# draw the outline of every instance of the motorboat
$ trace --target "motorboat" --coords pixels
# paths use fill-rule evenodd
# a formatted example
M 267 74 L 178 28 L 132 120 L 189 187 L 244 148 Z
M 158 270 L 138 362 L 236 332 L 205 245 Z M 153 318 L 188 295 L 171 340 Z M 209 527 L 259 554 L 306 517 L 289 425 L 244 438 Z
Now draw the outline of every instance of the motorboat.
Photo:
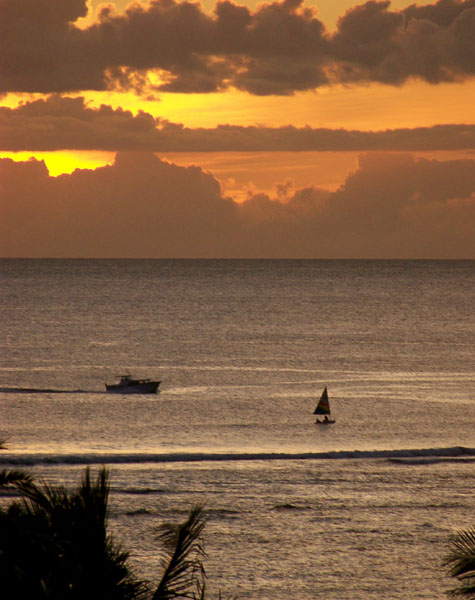
M 158 392 L 160 381 L 153 381 L 150 379 L 134 379 L 131 375 L 127 374 L 119 376 L 119 382 L 115 384 L 105 384 L 107 393 L 134 394 L 153 394 Z

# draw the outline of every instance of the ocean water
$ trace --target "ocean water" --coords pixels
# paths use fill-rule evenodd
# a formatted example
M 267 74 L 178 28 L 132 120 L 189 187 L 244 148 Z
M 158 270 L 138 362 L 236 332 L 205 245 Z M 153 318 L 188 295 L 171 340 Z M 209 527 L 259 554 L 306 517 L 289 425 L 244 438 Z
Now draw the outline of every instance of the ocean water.
M 109 467 L 112 486 L 110 524 L 116 538 L 128 549 L 138 575 L 157 581 L 161 557 L 156 535 L 161 522 L 183 518 L 194 503 L 205 503 L 209 519 L 204 535 L 210 595 L 255 600 L 438 599 L 454 584 L 441 567 L 451 533 L 474 525 L 475 419 L 475 261 L 152 260 L 0 260 L 0 439 L 8 439 L 8 449 L 0 452 L 0 469 L 20 466 L 49 482 L 75 486 L 87 465 Z M 108 396 L 104 384 L 123 372 L 162 380 L 160 395 Z M 335 425 L 319 428 L 312 413 L 323 387 L 327 384 Z

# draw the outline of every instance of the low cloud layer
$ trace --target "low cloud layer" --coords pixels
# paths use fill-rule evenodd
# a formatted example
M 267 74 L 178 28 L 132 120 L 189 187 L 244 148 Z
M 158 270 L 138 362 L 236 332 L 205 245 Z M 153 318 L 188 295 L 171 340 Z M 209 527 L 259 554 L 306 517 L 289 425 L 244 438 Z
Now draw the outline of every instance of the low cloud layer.
M 390 1 L 369 1 L 346 12 L 339 20 L 335 33 L 329 33 L 312 8 L 306 7 L 301 0 L 286 0 L 258 5 L 255 11 L 227 0 L 218 2 L 212 14 L 206 13 L 197 2 L 168 0 L 152 0 L 146 5 L 131 3 L 123 13 L 116 12 L 113 4 L 103 5 L 93 25 L 80 29 L 75 22 L 87 14 L 87 0 L 0 0 L 0 92 L 38 92 L 43 93 L 114 89 L 151 93 L 165 91 L 207 93 L 233 87 L 258 95 L 283 95 L 337 83 L 380 82 L 398 86 L 413 77 L 432 83 L 459 81 L 473 76 L 475 69 L 475 0 L 441 0 L 429 6 L 411 6 L 403 10 L 390 10 Z M 160 82 L 154 84 L 150 74 L 160 75 Z
M 28 102 L 15 108 L 0 107 L 0 151 L 49 151 L 70 149 L 115 151 L 120 150 L 145 150 L 158 152 L 243 151 L 344 151 L 377 150 L 410 151 L 459 150 L 475 148 L 475 125 L 442 125 L 426 128 L 403 129 L 374 132 L 304 128 L 289 126 L 275 128 L 254 126 L 250 127 L 224 125 L 208 129 L 202 128 L 192 129 L 154 117 L 142 111 L 135 116 L 129 111 L 104 106 L 93 108 L 87 106 L 83 98 L 65 98 L 58 96 L 52 96 L 46 99 Z
M 119 153 L 113 165 L 52 178 L 41 161 L 15 162 L 9 159 L 0 159 L 0 174 L 2 202 L 0 220 L 0 256 L 25 257 L 222 257 L 475 258 L 475 162 L 471 160 L 441 161 L 417 159 L 407 154 L 362 154 L 357 169 L 335 193 L 312 187 L 295 190 L 290 181 L 276 185 L 275 195 L 253 194 L 241 205 L 223 196 L 217 181 L 198 167 L 183 168 L 167 163 L 148 153 Z

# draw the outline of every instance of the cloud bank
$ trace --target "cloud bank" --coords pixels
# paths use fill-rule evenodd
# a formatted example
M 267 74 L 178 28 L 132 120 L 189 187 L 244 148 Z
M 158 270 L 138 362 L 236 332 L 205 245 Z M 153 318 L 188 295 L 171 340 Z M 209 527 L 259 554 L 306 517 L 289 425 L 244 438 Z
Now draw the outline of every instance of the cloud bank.
M 88 107 L 82 97 L 70 98 L 52 96 L 46 99 L 28 102 L 15 108 L 0 107 L 0 151 L 49 151 L 69 149 L 114 151 L 121 150 L 142 150 L 159 152 L 244 151 L 344 151 L 377 150 L 409 151 L 458 150 L 475 148 L 475 125 L 440 125 L 427 128 L 403 129 L 371 132 L 288 126 L 276 128 L 257 126 L 250 127 L 223 125 L 213 128 L 189 128 L 140 112 L 135 116 L 129 111 L 104 105 L 99 108 Z
M 408 154 L 371 153 L 362 155 L 357 169 L 335 193 L 312 187 L 295 190 L 290 182 L 276 185 L 276 195 L 252 194 L 241 205 L 223 196 L 217 180 L 198 167 L 183 168 L 160 160 L 152 153 L 118 153 L 114 165 L 91 170 L 78 170 L 70 175 L 50 177 L 44 163 L 39 161 L 15 162 L 9 159 L 0 159 L 0 174 L 2 202 L 0 220 L 0 256 L 20 257 L 292 257 L 327 258 L 475 258 L 475 162 L 471 160 L 440 161 L 415 158 Z
M 441 0 L 429 6 L 412 6 L 400 11 L 391 11 L 389 1 L 369 1 L 348 11 L 339 19 L 336 31 L 330 35 L 312 8 L 304 6 L 303 0 L 286 0 L 259 5 L 254 11 L 229 0 L 218 1 L 212 14 L 206 13 L 197 2 L 168 0 L 150 0 L 148 5 L 132 4 L 122 13 L 116 12 L 113 4 L 102 5 L 94 24 L 80 29 L 75 22 L 87 14 L 87 0 L 0 0 L 0 93 L 13 92 L 59 93 L 109 89 L 134 90 L 140 93 L 151 93 L 163 91 L 194 93 L 214 92 L 233 87 L 257 95 L 286 95 L 335 83 L 379 82 L 399 86 L 412 77 L 432 83 L 459 81 L 473 76 L 475 69 L 475 0 Z M 160 76 L 154 83 L 152 75 Z

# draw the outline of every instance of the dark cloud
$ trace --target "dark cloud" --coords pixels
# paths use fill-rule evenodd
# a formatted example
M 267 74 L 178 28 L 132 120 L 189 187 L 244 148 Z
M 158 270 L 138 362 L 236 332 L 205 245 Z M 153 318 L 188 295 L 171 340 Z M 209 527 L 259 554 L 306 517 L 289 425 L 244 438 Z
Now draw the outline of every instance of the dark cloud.
M 341 81 L 358 81 L 379 82 L 398 85 L 412 77 L 434 83 L 457 81 L 473 75 L 475 71 L 475 0 L 441 0 L 435 4 L 421 7 L 414 5 L 399 12 L 389 11 L 390 1 L 371 1 L 348 11 L 338 22 L 338 30 L 331 40 L 332 54 L 339 59 L 335 63 Z
M 357 169 L 335 193 L 311 187 L 295 190 L 289 180 L 277 185 L 275 197 L 264 194 L 252 195 L 241 205 L 223 196 L 217 181 L 198 167 L 183 168 L 163 161 L 148 153 L 118 153 L 114 165 L 91 170 L 79 170 L 56 178 L 50 177 L 44 164 L 34 160 L 18 164 L 8 159 L 0 160 L 1 195 L 0 256 L 87 257 L 298 257 L 475 258 L 475 164 L 473 160 L 440 161 L 416 159 L 409 155 L 371 154 L 362 155 Z
M 110 5 L 102 7 L 94 23 L 82 30 L 74 22 L 86 13 L 86 0 L 0 0 L 0 92 L 71 92 L 85 90 L 128 89 L 143 93 L 156 91 L 209 92 L 222 90 L 233 86 L 257 95 L 288 94 L 332 83 L 370 81 L 400 84 L 413 76 L 432 83 L 460 80 L 474 75 L 475 67 L 475 0 L 441 0 L 432 5 L 391 12 L 389 2 L 370 1 L 349 11 L 339 19 L 337 32 L 330 35 L 312 9 L 305 7 L 302 0 L 286 0 L 259 5 L 254 11 L 226 0 L 217 3 L 213 14 L 205 13 L 200 5 L 189 1 L 151 0 L 148 5 L 132 4 L 122 13 L 115 12 Z M 163 83 L 155 87 L 148 76 L 156 71 L 161 74 Z
M 157 127 L 159 123 L 151 115 L 143 113 L 133 116 L 131 112 L 102 105 L 99 109 L 87 108 L 83 98 L 64 98 L 54 96 L 47 99 L 26 103 L 14 109 L 0 107 L 0 148 L 16 151 L 23 149 L 51 150 L 64 149 L 101 149 L 105 150 L 152 149 L 157 140 Z
M 475 125 L 442 125 L 426 128 L 403 129 L 374 132 L 304 128 L 289 126 L 276 128 L 253 126 L 248 127 L 224 125 L 209 129 L 202 128 L 192 129 L 155 118 L 143 111 L 134 116 L 131 112 L 103 105 L 97 109 L 87 106 L 83 98 L 65 98 L 58 96 L 52 96 L 46 99 L 28 102 L 15 108 L 0 107 L 0 151 L 51 151 L 63 149 L 98 150 L 114 151 L 121 150 L 147 150 L 159 152 L 188 151 L 290 151 L 317 150 L 321 151 L 388 150 L 450 150 L 475 148 Z
M 84 33 L 72 24 L 79 18 L 87 14 L 86 0 L 0 0 L 0 94 L 11 91 L 22 92 L 57 92 L 76 88 L 83 83 L 87 89 L 105 89 L 104 70 L 108 65 L 100 62 L 100 58 L 94 55 L 94 48 L 84 45 Z

